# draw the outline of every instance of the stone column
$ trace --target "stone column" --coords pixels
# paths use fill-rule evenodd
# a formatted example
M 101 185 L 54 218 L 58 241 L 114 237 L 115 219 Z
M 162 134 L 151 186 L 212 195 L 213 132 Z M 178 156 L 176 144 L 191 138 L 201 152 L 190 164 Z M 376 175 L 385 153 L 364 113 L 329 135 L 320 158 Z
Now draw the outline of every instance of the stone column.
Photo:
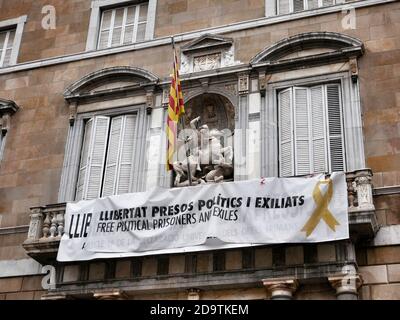
M 238 75 L 238 104 L 235 108 L 235 124 L 234 147 L 234 181 L 247 180 L 247 139 L 248 117 L 249 93 L 250 86 L 249 81 L 250 81 L 248 73 L 242 73 Z
M 336 294 L 337 300 L 358 300 L 358 290 L 362 282 L 360 276 L 357 274 L 351 274 L 349 275 L 342 275 L 330 277 L 328 279 L 333 288 L 336 290 Z
M 280 279 L 265 279 L 264 278 L 263 283 L 266 288 L 271 294 L 271 300 L 289 300 L 293 299 L 293 295 L 294 293 L 297 289 L 299 284 L 298 285 L 298 280 L 293 278 L 282 278 Z
M 97 292 L 93 294 L 93 297 L 98 300 L 127 300 L 128 298 L 124 291 L 118 290 L 110 290 L 112 291 Z

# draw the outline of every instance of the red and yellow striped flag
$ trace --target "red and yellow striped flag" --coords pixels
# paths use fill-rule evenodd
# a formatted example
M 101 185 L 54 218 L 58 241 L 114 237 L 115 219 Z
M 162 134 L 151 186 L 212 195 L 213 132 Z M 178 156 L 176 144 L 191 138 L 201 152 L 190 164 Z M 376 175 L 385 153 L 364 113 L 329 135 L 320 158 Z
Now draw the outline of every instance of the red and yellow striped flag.
M 174 49 L 174 55 L 173 72 L 171 82 L 171 86 L 170 90 L 168 111 L 167 130 L 168 143 L 167 156 L 167 171 L 172 170 L 173 159 L 177 142 L 177 129 L 180 116 L 185 113 L 182 90 L 179 75 L 178 63 L 175 48 Z

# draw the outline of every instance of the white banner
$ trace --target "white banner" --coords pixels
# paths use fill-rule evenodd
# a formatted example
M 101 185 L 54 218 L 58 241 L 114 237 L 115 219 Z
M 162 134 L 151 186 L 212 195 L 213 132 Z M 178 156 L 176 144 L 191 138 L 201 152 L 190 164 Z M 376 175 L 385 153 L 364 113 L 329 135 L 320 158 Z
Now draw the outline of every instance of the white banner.
M 347 189 L 344 173 L 333 173 L 327 180 L 322 174 L 309 178 L 269 178 L 257 180 L 224 183 L 172 189 L 156 188 L 142 193 L 126 194 L 68 204 L 66 210 L 65 233 L 61 240 L 57 261 L 89 260 L 99 258 L 127 257 L 166 253 L 187 252 L 276 243 L 303 243 L 331 241 L 349 238 Z

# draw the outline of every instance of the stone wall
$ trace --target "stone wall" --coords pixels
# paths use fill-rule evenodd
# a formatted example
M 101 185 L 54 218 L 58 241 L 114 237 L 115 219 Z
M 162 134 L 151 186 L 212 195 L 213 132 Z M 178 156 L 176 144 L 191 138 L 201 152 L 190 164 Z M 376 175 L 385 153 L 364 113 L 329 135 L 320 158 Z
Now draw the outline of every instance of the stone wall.
M 400 300 L 400 246 L 384 246 L 382 247 L 372 247 L 361 250 L 358 253 L 359 270 L 364 282 L 364 284 L 361 290 L 361 295 L 363 299 L 370 299 L 374 300 L 383 299 L 387 299 Z
M 12 118 L 3 160 L 0 169 L 0 228 L 29 224 L 29 207 L 56 203 L 68 129 L 68 109 L 62 95 L 67 86 L 89 73 L 106 67 L 126 65 L 135 66 L 148 70 L 163 78 L 168 77 L 171 61 L 171 46 L 156 47 L 1 75 L 0 80 L 0 98 L 13 99 L 21 108 Z M 331 31 L 345 33 L 359 38 L 364 42 L 366 51 L 359 64 L 360 93 L 363 113 L 366 161 L 375 174 L 374 186 L 400 185 L 400 134 L 399 129 L 400 111 L 400 2 L 357 9 L 357 30 L 342 30 L 341 23 L 342 13 L 328 14 L 227 34 L 235 40 L 236 60 L 246 63 L 263 48 L 288 36 L 303 32 L 320 31 Z M 47 1 L 41 0 L 28 2 L 20 0 L 10 1 L 0 0 L 0 21 L 29 13 L 22 40 L 19 62 L 23 62 L 60 55 L 83 51 L 85 47 L 90 5 L 90 0 Z M 214 26 L 245 19 L 263 17 L 263 0 L 223 1 L 188 1 L 162 1 L 157 11 L 156 36 L 163 36 L 210 26 Z M 399 246 L 360 249 L 359 257 L 367 257 L 359 263 L 364 268 L 372 268 L 371 274 L 380 269 L 378 279 L 366 282 L 365 297 L 378 298 L 392 291 L 391 297 L 398 297 L 399 287 Z M 398 224 L 400 219 L 399 195 L 376 197 L 379 221 L 383 225 Z M 21 245 L 26 236 L 20 235 L 0 235 L 0 260 L 26 258 Z M 40 26 L 42 4 L 54 4 L 59 13 L 57 30 L 44 31 Z M 208 4 L 213 8 L 206 17 L 203 10 Z M 196 23 L 184 21 L 188 15 Z M 11 295 L 22 288 L 23 280 L 19 289 L 6 295 Z M 0 292 L 9 286 L 0 286 Z M 205 15 L 203 20 L 196 18 Z M 393 284 L 388 291 L 389 282 Z
M 400 225 L 400 199 L 399 195 L 393 194 L 392 195 L 378 196 L 375 197 L 375 204 L 378 222 L 382 226 Z
M 60 0 L 38 0 L 32 1 L 17 0 L 13 1 L 0 1 L 0 21 L 15 18 L 24 15 L 29 15 L 25 25 L 22 39 L 20 52 L 18 58 L 19 63 L 80 52 L 85 50 L 86 41 L 89 24 L 91 0 L 70 0 L 66 1 Z M 52 30 L 45 30 L 42 26 L 42 20 L 46 14 L 42 14 L 42 8 L 46 5 L 51 5 L 55 7 L 56 11 L 56 29 Z
M 24 62 L 81 52 L 85 51 L 91 9 L 90 8 L 92 0 L 38 0 L 32 1 L 17 0 L 13 1 L 0 1 L 0 21 L 15 18 L 27 14 L 28 18 L 25 27 L 18 62 Z M 203 1 L 191 0 L 159 0 L 157 6 L 155 32 L 155 37 L 163 37 L 179 33 L 192 31 L 236 22 L 264 17 L 264 0 L 207 0 Z M 55 7 L 57 14 L 56 24 L 57 28 L 53 30 L 46 30 L 42 28 L 42 20 L 46 14 L 42 14 L 42 8 L 46 5 L 51 5 Z
M 46 291 L 43 290 L 41 284 L 43 276 L 27 276 L 23 277 L 1 278 L 0 281 L 0 300 L 39 300 Z
M 265 16 L 265 0 L 206 0 L 202 1 L 194 0 L 167 0 L 158 2 L 156 21 L 155 37 L 169 36 L 174 34 L 198 30 L 206 28 L 219 26 L 252 19 L 261 18 Z

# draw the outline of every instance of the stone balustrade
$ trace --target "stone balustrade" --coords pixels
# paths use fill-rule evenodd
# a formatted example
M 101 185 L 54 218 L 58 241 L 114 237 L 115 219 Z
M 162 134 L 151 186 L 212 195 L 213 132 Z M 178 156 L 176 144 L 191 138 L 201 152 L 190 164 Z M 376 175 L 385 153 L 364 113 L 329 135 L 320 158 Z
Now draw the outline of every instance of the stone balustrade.
M 64 233 L 64 227 L 65 223 L 64 219 L 66 207 L 65 202 L 61 204 L 48 205 L 41 207 L 35 207 L 31 208 L 30 222 L 27 240 L 26 239 L 25 243 L 39 242 L 60 240 L 61 237 Z

